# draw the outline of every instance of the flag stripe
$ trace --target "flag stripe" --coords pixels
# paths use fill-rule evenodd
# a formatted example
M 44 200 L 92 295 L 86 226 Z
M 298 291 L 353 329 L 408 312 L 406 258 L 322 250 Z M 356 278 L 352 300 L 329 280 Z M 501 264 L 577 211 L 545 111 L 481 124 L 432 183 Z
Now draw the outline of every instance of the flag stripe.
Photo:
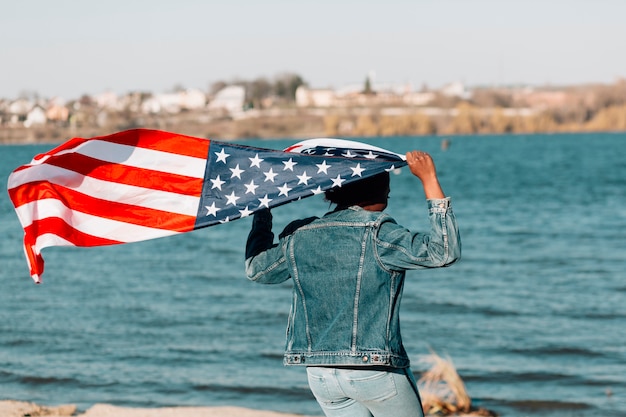
M 84 155 L 76 154 L 68 154 L 52 158 L 47 161 L 47 165 L 51 165 L 62 168 L 93 178 L 114 183 L 132 185 L 145 188 L 195 196 L 199 195 L 202 188 L 204 167 L 207 161 L 202 161 L 202 170 L 199 175 L 187 176 L 169 172 L 158 171 L 145 168 L 139 169 L 131 166 L 114 164 Z
M 81 246 L 110 245 L 123 243 L 123 241 L 108 239 L 105 237 L 87 233 L 71 226 L 62 218 L 55 217 L 38 220 L 25 228 L 28 236 L 38 236 L 34 246 L 40 250 L 35 250 L 35 253 L 40 253 L 41 248 L 52 246 Z
M 169 153 L 203 159 L 207 159 L 208 149 L 210 144 L 210 140 L 167 132 L 145 129 L 137 129 L 133 130 L 120 132 L 110 135 L 93 138 L 109 142 L 132 146 L 138 148 L 150 149 Z
M 77 174 L 67 170 L 46 164 L 31 174 L 25 170 L 14 174 L 18 177 L 23 174 L 29 176 L 30 181 L 20 186 L 8 189 L 10 196 L 16 206 L 41 198 L 53 197 L 65 200 L 76 198 L 77 195 L 93 198 L 92 203 L 98 202 L 98 206 L 105 206 L 122 201 L 131 206 L 141 206 L 162 212 L 169 212 L 187 216 L 196 216 L 200 199 L 198 190 L 198 196 L 183 195 L 156 190 L 105 181 Z M 92 211 L 98 207 L 85 206 L 85 211 Z M 81 210 L 75 206 L 71 208 Z
M 178 231 L 187 231 L 193 229 L 196 219 L 199 199 L 193 198 L 195 205 L 188 211 L 192 213 L 175 213 L 158 208 L 160 200 L 159 196 L 154 196 L 153 193 L 164 194 L 157 192 L 151 192 L 147 195 L 142 196 L 141 206 L 120 202 L 130 200 L 110 201 L 87 195 L 77 191 L 62 187 L 51 187 L 48 183 L 37 184 L 36 191 L 31 185 L 12 190 L 11 192 L 21 191 L 19 198 L 22 202 L 16 209 L 23 225 L 28 225 L 37 220 L 49 217 L 58 217 L 60 213 L 89 213 L 102 218 L 138 225 L 144 225 L 150 228 Z M 49 202 L 59 202 L 60 206 L 54 204 L 46 206 Z M 173 201 L 166 200 L 169 205 L 176 205 Z M 93 181 L 87 181 L 89 185 L 93 185 Z M 107 233 L 103 229 L 102 233 Z
M 145 129 L 134 129 L 103 136 L 91 138 L 73 138 L 61 145 L 43 154 L 36 156 L 33 162 L 38 161 L 42 163 L 46 156 L 55 155 L 77 151 L 82 145 L 95 141 L 105 141 L 113 144 L 126 145 L 136 148 L 150 149 L 163 152 L 202 159 L 206 159 L 207 157 L 210 140 L 175 134 L 168 132 Z
M 133 224 L 115 219 L 102 217 L 92 211 L 88 213 L 68 210 L 63 203 L 55 199 L 45 199 L 24 205 L 16 209 L 20 218 L 30 216 L 26 213 L 33 209 L 32 205 L 37 205 L 36 210 L 41 211 L 44 215 L 32 220 L 29 224 L 24 227 L 28 234 L 32 232 L 35 236 L 40 233 L 38 226 L 41 222 L 51 221 L 58 229 L 58 234 L 77 246 L 94 246 L 99 245 L 98 240 L 102 239 L 119 243 L 133 242 L 167 236 L 191 230 L 193 223 L 186 217 L 187 224 L 179 230 L 174 230 L 173 228 L 153 227 L 143 224 Z M 42 231 L 53 233 L 56 229 L 50 228 Z M 71 231 L 75 231 L 81 234 L 74 238 Z M 46 216 L 46 213 L 55 213 L 55 216 Z
M 264 207 L 272 208 L 368 177 L 406 164 L 401 155 L 359 143 L 325 139 L 299 143 L 287 152 L 214 141 L 159 131 L 139 129 L 87 139 L 75 138 L 46 153 L 36 156 L 31 163 L 18 168 L 9 176 L 8 191 L 25 232 L 24 247 L 32 278 L 39 283 L 44 266 L 41 250 L 49 246 L 98 246 L 141 241 L 189 231 L 245 217 Z
M 205 169 L 206 157 L 202 158 L 197 158 L 158 150 L 138 148 L 128 145 L 112 143 L 100 140 L 93 140 L 83 145 L 69 155 L 73 156 L 77 154 L 95 158 L 104 162 L 132 167 L 164 171 L 196 178 L 202 178 Z M 46 163 L 51 163 L 49 159 Z M 68 155 L 62 154 L 58 156 Z

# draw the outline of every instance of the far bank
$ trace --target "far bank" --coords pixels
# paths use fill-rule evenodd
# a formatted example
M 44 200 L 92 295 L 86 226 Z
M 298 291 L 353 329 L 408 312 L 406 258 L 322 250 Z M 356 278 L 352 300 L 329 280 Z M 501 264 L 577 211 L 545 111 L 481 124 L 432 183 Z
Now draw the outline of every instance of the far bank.
M 626 105 L 607 107 L 588 120 L 575 122 L 560 119 L 549 112 L 530 111 L 523 109 L 481 108 L 462 103 L 452 109 L 413 107 L 379 108 L 364 107 L 332 109 L 290 109 L 252 110 L 239 117 L 212 117 L 200 112 L 188 112 L 174 116 L 129 116 L 125 118 L 113 118 L 105 123 L 51 124 L 30 127 L 18 126 L 1 126 L 0 131 L 0 144 L 59 143 L 73 137 L 94 137 L 132 128 L 146 128 L 164 130 L 192 136 L 223 140 L 239 140 L 251 138 L 263 138 L 366 137 L 477 134 L 508 134 L 598 132 L 626 131 Z

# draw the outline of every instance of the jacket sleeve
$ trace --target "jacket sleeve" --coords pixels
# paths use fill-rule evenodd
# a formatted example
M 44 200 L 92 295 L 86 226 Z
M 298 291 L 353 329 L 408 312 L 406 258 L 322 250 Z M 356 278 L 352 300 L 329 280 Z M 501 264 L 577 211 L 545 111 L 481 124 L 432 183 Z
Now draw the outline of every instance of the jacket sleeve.
M 449 198 L 427 200 L 429 217 L 431 228 L 428 233 L 412 232 L 397 224 L 391 219 L 382 222 L 376 238 L 376 247 L 379 260 L 384 267 L 391 270 L 399 270 L 416 269 L 422 267 L 428 268 L 449 266 L 461 258 L 461 241 L 456 219 L 452 210 Z
M 246 258 L 245 265 L 247 278 L 258 283 L 271 284 L 280 283 L 286 281 L 290 276 L 287 268 L 286 261 L 280 246 L 273 243 L 274 235 L 272 231 L 272 216 L 270 210 L 262 210 L 254 214 L 252 228 L 247 239 L 246 250 Z

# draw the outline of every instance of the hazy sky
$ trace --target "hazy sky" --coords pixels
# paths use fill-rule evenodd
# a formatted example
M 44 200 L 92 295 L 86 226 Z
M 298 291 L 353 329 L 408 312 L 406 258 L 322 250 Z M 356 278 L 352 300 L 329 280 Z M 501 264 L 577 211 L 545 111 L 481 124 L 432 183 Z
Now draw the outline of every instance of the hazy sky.
M 626 74 L 626 0 L 314 0 L 221 0 L 12 0 L 4 1 L 0 9 L 0 97 L 11 98 L 23 92 L 36 92 L 43 97 L 60 96 L 73 99 L 84 93 L 95 94 L 109 90 L 122 93 L 132 90 L 164 92 L 178 86 L 206 89 L 215 81 L 239 78 L 251 80 L 261 76 L 271 78 L 283 72 L 296 72 L 313 87 L 339 87 L 349 83 L 362 83 L 371 71 L 377 82 L 412 83 L 417 89 L 424 84 L 434 88 L 457 79 L 471 86 L 518 83 L 543 84 L 565 84 L 589 82 L 613 82 Z

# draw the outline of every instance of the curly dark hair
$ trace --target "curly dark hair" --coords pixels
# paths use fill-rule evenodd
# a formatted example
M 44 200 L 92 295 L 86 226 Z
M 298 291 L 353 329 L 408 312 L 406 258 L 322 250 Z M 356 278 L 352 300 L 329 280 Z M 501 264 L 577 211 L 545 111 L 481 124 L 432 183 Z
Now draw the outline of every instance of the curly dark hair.
M 328 201 L 337 205 L 337 207 L 347 207 L 355 205 L 362 206 L 386 202 L 388 198 L 390 179 L 389 172 L 384 172 L 379 174 L 353 182 L 344 186 L 332 188 L 325 192 L 325 197 Z

